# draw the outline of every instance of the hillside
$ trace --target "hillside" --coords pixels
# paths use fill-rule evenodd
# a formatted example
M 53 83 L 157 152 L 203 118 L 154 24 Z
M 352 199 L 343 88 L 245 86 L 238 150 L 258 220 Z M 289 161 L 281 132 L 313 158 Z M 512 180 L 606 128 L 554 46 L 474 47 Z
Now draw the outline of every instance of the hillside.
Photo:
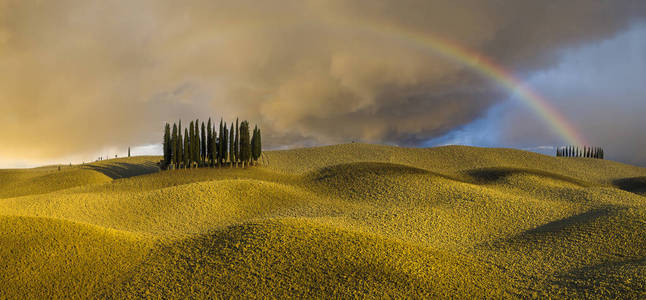
M 0 298 L 105 297 L 173 297 L 248 296 L 425 297 L 608 297 L 637 298 L 646 297 L 646 169 L 605 160 L 553 157 L 511 149 L 491 149 L 457 146 L 420 149 L 361 144 L 341 145 L 265 152 L 261 166 L 244 169 L 233 168 L 160 171 L 155 164 L 160 157 L 132 157 L 72 167 L 0 171 L 0 231 L 7 233 L 0 236 Z

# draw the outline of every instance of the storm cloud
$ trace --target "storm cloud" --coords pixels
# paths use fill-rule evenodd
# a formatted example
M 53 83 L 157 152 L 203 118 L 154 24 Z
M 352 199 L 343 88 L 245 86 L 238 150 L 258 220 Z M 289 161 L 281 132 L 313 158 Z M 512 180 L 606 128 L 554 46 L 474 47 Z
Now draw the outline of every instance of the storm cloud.
M 13 161 L 46 162 L 62 158 L 89 159 L 100 155 L 101 151 L 158 143 L 163 122 L 211 117 L 230 119 L 237 116 L 260 123 L 269 148 L 360 141 L 417 146 L 483 116 L 491 106 L 509 96 L 495 82 L 412 41 L 408 41 L 370 27 L 380 24 L 406 31 L 443 36 L 488 57 L 522 77 L 557 66 L 564 49 L 609 39 L 646 16 L 646 1 L 501 1 L 399 1 L 24 1 L 0 0 L 0 129 L 2 162 Z

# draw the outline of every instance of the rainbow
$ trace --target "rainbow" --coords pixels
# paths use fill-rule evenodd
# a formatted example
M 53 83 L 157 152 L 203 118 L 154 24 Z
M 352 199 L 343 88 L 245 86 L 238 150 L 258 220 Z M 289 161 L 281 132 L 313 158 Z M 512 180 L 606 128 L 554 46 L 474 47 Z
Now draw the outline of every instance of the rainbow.
M 515 77 L 502 66 L 484 56 L 453 41 L 432 34 L 413 31 L 406 28 L 361 18 L 361 20 L 354 20 L 350 23 L 337 19 L 333 20 L 336 25 L 343 23 L 351 28 L 360 29 L 378 35 L 383 35 L 430 50 L 440 55 L 466 67 L 498 83 L 512 94 L 517 96 L 530 108 L 565 142 L 572 145 L 587 145 L 586 140 L 549 101 L 534 91 L 521 80 Z

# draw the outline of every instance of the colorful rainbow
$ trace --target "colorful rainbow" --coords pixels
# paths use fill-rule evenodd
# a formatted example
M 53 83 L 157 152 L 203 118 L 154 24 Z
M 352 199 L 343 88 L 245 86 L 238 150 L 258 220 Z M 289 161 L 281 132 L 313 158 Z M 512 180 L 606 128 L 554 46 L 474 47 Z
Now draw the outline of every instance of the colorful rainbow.
M 515 77 L 503 67 L 484 56 L 455 42 L 432 34 L 417 32 L 390 24 L 364 19 L 355 20 L 344 25 L 379 35 L 384 35 L 401 41 L 405 43 L 411 43 L 430 50 L 457 63 L 465 66 L 495 81 L 524 102 L 557 134 L 567 143 L 574 145 L 587 145 L 586 140 L 550 102 L 534 91 L 521 80 Z M 335 19 L 336 26 L 345 21 Z

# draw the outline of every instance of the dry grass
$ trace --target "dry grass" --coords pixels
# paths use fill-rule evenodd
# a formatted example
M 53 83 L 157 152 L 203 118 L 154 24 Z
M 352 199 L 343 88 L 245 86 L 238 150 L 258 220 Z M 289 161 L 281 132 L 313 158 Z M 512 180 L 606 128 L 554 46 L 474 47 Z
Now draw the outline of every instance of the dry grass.
M 10 233 L 0 238 L 1 277 L 0 297 L 110 296 L 167 297 L 251 296 L 424 297 L 646 297 L 646 199 L 642 194 L 646 169 L 608 161 L 578 158 L 555 158 L 517 150 L 458 147 L 415 149 L 359 144 L 350 144 L 265 153 L 262 167 L 185 170 L 158 172 L 154 164 L 159 157 L 127 158 L 56 171 L 52 169 L 15 170 L 0 171 L 1 187 L 11 187 L 0 192 L 0 230 Z

